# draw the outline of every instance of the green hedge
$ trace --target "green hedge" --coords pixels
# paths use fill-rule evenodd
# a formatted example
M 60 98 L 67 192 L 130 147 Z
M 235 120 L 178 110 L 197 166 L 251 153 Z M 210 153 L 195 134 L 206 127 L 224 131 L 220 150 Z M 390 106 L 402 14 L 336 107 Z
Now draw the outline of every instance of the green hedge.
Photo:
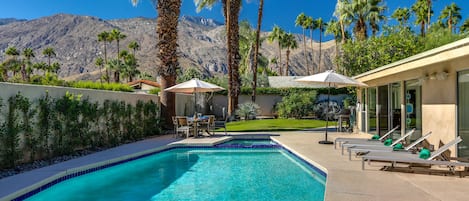
M 77 88 L 82 88 L 93 89 L 104 90 L 119 91 L 128 92 L 132 92 L 133 90 L 130 86 L 126 84 L 116 83 L 104 83 L 88 81 L 77 81 L 75 82 L 70 82 L 69 85 L 70 87 Z
M 82 99 L 80 95 L 68 93 L 61 98 L 53 99 L 47 94 L 37 100 L 32 101 L 20 94 L 10 97 L 4 106 L 0 105 L 0 114 L 5 116 L 0 117 L 0 168 L 10 168 L 24 162 L 31 162 L 35 159 L 49 159 L 56 156 L 70 154 L 78 150 L 89 149 L 93 150 L 102 147 L 112 147 L 122 144 L 142 139 L 146 136 L 161 134 L 161 125 L 159 116 L 160 110 L 157 104 L 151 101 L 147 102 L 140 101 L 134 106 L 121 101 L 113 101 L 107 100 L 101 104 L 91 102 L 86 99 Z

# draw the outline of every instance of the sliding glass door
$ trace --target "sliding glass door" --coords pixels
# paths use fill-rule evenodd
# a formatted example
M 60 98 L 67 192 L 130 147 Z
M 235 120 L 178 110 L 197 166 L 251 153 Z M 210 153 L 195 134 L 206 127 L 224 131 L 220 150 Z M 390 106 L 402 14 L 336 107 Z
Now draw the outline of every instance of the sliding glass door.
M 377 115 L 378 117 L 378 134 L 381 135 L 385 134 L 389 129 L 389 121 L 388 123 L 389 117 L 389 106 L 388 108 L 389 102 L 389 93 L 388 95 L 389 89 L 388 91 L 389 86 L 387 85 L 383 85 L 385 86 L 379 86 L 378 89 Z
M 389 129 L 395 128 L 396 126 L 401 125 L 401 84 L 399 83 L 392 83 L 390 87 L 391 92 L 390 103 L 390 110 L 391 116 L 390 121 L 390 125 Z M 400 133 L 401 129 L 397 129 L 395 133 Z
M 458 144 L 458 157 L 469 157 L 469 69 L 458 73 L 458 135 L 464 140 Z
M 412 129 L 416 129 L 415 133 L 412 135 L 412 139 L 416 139 L 421 136 L 422 128 L 422 107 L 421 100 L 421 83 L 417 80 L 410 80 L 405 82 L 405 99 L 406 103 L 405 108 L 405 127 L 406 133 Z
M 377 134 L 377 121 L 376 108 L 377 104 L 376 99 L 376 88 L 372 87 L 371 87 L 367 89 L 367 121 L 368 119 L 367 125 L 368 129 L 368 133 L 375 134 Z

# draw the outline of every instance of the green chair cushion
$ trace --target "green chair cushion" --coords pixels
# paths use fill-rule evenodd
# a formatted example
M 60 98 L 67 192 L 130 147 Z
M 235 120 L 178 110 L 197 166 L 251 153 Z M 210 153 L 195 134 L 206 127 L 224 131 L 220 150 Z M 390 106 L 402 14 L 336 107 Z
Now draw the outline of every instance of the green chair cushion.
M 393 150 L 400 150 L 404 149 L 402 143 L 400 143 L 396 144 L 393 148 Z
M 376 140 L 377 140 L 381 137 L 378 135 L 373 135 L 371 139 Z
M 419 158 L 426 159 L 428 159 L 430 157 L 431 153 L 428 149 L 424 148 L 419 152 Z
M 386 139 L 384 142 L 385 147 L 386 146 L 390 146 L 392 143 L 392 139 Z

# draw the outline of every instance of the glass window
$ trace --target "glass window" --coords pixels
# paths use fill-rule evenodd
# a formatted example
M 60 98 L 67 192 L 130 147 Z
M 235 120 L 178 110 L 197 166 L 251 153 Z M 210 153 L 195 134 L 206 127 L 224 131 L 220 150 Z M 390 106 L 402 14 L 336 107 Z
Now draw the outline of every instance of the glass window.
M 378 131 L 379 135 L 381 135 L 385 134 L 388 130 L 389 123 L 388 120 L 389 115 L 388 108 L 389 110 L 388 103 L 388 96 L 389 98 L 388 91 L 388 85 L 383 85 L 385 86 L 379 86 L 378 89 L 378 103 L 377 107 L 378 117 L 378 126 L 379 124 Z
M 458 157 L 468 157 L 469 155 L 469 98 L 469 69 L 458 73 L 458 135 L 464 140 L 458 144 Z
M 414 139 L 421 137 L 422 125 L 421 90 L 421 83 L 417 80 L 410 80 L 405 82 L 405 99 L 406 103 L 405 108 L 405 126 L 406 132 L 412 129 L 416 128 L 415 132 L 411 138 Z
M 391 129 L 401 124 L 401 85 L 400 83 L 395 83 L 391 84 L 391 102 L 390 107 L 391 115 L 392 117 L 390 122 L 391 124 L 390 129 Z M 402 129 L 398 129 L 397 131 L 396 129 L 396 133 L 400 133 L 400 130 Z
M 368 133 L 376 134 L 377 132 L 377 125 L 376 106 L 376 88 L 372 87 L 374 88 L 368 88 L 367 99 L 368 97 L 367 106 L 367 114 L 368 125 L 367 123 L 368 129 Z

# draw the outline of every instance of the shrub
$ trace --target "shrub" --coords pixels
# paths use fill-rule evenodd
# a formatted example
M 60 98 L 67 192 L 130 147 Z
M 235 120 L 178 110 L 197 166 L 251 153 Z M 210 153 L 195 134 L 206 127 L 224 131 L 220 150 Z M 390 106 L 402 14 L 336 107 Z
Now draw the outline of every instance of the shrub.
M 236 109 L 236 114 L 241 117 L 242 117 L 246 120 L 248 120 L 255 119 L 256 117 L 260 112 L 260 107 L 256 104 L 252 102 L 246 102 L 248 103 L 240 104 L 239 106 L 237 110 Z
M 133 90 L 129 85 L 118 83 L 104 83 L 88 81 L 79 81 L 75 82 L 71 82 L 70 85 L 71 87 L 78 88 L 82 88 L 93 89 L 104 90 L 119 91 L 128 92 L 132 92 Z
M 314 91 L 310 92 L 304 93 L 292 93 L 288 96 L 283 97 L 282 102 L 280 102 L 277 106 L 277 112 L 280 117 L 285 118 L 299 118 L 313 113 L 314 111 L 314 105 L 316 98 L 317 93 Z
M 159 88 L 155 88 L 153 89 L 152 89 L 147 93 L 152 94 L 158 95 L 158 93 L 162 90 Z

